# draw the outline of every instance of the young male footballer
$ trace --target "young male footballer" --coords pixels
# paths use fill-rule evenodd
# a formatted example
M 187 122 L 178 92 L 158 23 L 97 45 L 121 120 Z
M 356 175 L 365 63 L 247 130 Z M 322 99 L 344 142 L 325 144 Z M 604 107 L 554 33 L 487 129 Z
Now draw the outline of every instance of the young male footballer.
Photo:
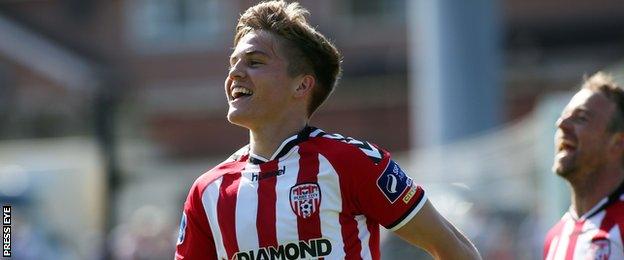
M 340 73 L 340 54 L 333 44 L 307 23 L 305 16 L 309 12 L 297 3 L 271 1 L 258 4 L 248 9 L 239 19 L 234 40 L 235 47 L 229 59 L 230 69 L 225 81 L 225 92 L 229 106 L 227 117 L 230 122 L 249 130 L 249 144 L 233 154 L 229 159 L 200 176 L 192 186 L 185 203 L 175 258 L 181 259 L 380 259 L 379 225 L 394 232 L 410 243 L 423 248 L 438 259 L 480 259 L 479 255 L 473 244 L 450 223 L 440 215 L 427 199 L 424 190 L 411 180 L 391 158 L 388 152 L 373 144 L 330 133 L 308 125 L 310 117 L 330 94 Z

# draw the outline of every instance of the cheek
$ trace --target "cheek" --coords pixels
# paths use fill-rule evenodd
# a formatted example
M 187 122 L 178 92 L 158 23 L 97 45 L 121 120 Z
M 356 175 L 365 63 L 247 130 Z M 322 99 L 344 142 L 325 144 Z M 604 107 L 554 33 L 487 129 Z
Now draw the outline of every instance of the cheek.
M 228 77 L 227 76 L 224 82 L 224 89 L 227 94 L 227 91 L 232 82 L 232 80 Z
M 557 128 L 555 132 L 554 138 L 555 142 L 557 139 L 562 138 L 563 134 L 562 130 L 559 128 Z
M 250 80 L 254 87 L 259 91 L 261 91 L 263 96 L 268 99 L 275 99 L 277 98 L 286 91 L 285 86 L 286 85 L 284 79 L 278 75 L 274 74 L 263 74 L 262 76 L 250 77 Z
M 580 144 L 586 154 L 596 155 L 601 153 L 601 151 L 606 150 L 607 145 L 603 139 L 596 135 L 591 133 L 586 132 L 581 135 L 579 135 Z

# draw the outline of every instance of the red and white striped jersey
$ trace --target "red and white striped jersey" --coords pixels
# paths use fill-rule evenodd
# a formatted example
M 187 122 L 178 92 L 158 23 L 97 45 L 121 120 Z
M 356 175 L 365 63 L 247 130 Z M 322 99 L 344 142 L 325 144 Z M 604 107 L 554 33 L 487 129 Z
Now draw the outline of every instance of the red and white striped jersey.
M 285 140 L 269 160 L 250 154 L 247 146 L 242 148 L 226 161 L 200 176 L 192 186 L 185 203 L 175 257 L 179 259 L 350 259 L 379 259 L 379 224 L 390 230 L 399 229 L 417 213 L 426 201 L 424 190 L 413 182 L 390 157 L 389 153 L 367 142 L 359 141 L 336 134 L 328 134 L 317 128 L 306 127 L 302 132 Z
M 545 242 L 543 258 L 548 260 L 565 259 L 599 260 L 616 259 L 624 259 L 623 235 L 624 221 L 624 183 L 613 193 L 609 196 L 603 199 L 589 211 L 579 218 L 571 208 L 553 228 L 548 232 Z

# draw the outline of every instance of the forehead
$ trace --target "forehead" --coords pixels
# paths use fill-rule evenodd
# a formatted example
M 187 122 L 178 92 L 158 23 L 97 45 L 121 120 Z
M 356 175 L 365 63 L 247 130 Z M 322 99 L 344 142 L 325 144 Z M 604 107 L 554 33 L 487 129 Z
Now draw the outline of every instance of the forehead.
M 584 88 L 575 94 L 566 107 L 565 110 L 570 110 L 580 109 L 587 110 L 593 112 L 597 114 L 609 115 L 614 111 L 615 105 L 604 94 Z
M 231 57 L 235 57 L 243 55 L 249 53 L 258 53 L 263 54 L 269 56 L 278 56 L 276 50 L 277 40 L 275 36 L 265 31 L 260 31 L 256 30 L 248 33 L 243 36 L 239 41 L 232 53 Z

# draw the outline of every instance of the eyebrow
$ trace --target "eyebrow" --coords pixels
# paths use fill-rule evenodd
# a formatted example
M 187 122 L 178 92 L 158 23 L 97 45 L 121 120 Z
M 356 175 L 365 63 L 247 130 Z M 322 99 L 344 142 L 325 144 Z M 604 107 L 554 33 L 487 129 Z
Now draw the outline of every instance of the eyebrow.
M 584 113 L 589 116 L 592 116 L 594 114 L 593 111 L 590 110 L 585 107 L 579 107 L 575 108 L 572 112 L 573 114 Z
M 566 109 L 562 110 L 561 115 L 562 116 L 567 115 L 565 114 L 571 115 L 575 115 L 579 113 L 585 113 L 589 115 L 593 113 L 585 107 L 577 107 L 573 109 Z
M 243 56 L 248 56 L 246 57 L 252 56 L 259 55 L 267 57 L 269 57 L 270 56 L 266 53 L 262 51 L 258 50 L 248 50 L 243 53 Z M 232 54 L 230 57 L 230 61 L 231 61 L 238 57 L 236 56 L 239 54 Z

